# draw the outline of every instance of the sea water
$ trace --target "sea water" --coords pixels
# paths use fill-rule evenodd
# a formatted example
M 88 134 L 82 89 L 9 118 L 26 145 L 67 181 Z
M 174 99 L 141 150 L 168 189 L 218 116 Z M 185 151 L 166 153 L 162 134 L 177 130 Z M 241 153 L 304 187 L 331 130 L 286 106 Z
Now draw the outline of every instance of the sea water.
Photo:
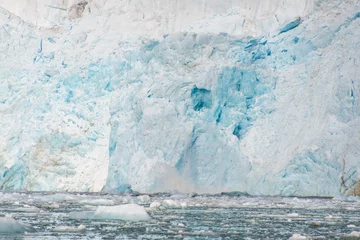
M 80 193 L 75 194 L 63 193 L 0 193 L 0 239 L 152 239 L 357 239 L 360 235 L 360 199 L 353 197 L 322 198 L 270 197 L 253 197 L 238 193 L 226 193 L 213 195 L 197 194 L 166 193 L 149 195 L 141 194 L 116 195 Z

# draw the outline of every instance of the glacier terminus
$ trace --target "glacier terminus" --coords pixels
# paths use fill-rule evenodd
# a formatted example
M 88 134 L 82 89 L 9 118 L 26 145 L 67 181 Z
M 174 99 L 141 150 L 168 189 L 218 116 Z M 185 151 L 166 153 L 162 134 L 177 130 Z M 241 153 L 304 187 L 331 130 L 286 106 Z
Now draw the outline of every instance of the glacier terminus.
M 181 0 L 70 0 L 64 1 L 46 0 L 0 0 L 0 189 L 4 191 L 53 191 L 122 193 L 132 191 L 147 193 L 172 191 L 208 193 L 231 192 L 245 192 L 252 195 L 287 196 L 326 196 L 351 195 L 358 185 L 360 170 L 360 1 L 356 0 L 268 0 Z

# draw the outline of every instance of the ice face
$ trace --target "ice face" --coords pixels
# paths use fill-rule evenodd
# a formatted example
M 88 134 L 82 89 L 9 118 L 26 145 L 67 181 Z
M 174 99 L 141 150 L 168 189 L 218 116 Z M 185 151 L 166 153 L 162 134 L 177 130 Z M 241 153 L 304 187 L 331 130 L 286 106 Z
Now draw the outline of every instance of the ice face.
M 12 5 L 6 0 L 2 0 L 0 4 L 17 16 L 0 7 L 0 21 L 4 27 L 0 29 L 0 88 L 0 185 L 2 190 L 60 191 L 156 192 L 169 190 L 207 192 L 239 191 L 264 195 L 334 196 L 349 190 L 358 179 L 360 122 L 358 50 L 360 5 L 355 1 L 304 1 L 300 3 L 272 1 L 266 7 L 259 1 L 212 1 L 205 3 L 184 1 L 175 6 L 166 1 L 142 1 L 144 6 L 136 2 L 94 1 L 84 6 L 69 0 L 66 5 L 49 3 L 47 7 L 40 1 L 28 1 L 23 5 Z

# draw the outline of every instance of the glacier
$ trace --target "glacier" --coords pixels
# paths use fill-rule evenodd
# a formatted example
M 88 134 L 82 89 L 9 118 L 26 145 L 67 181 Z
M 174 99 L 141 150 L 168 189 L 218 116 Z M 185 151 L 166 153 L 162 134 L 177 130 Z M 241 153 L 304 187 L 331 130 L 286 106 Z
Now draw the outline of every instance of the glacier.
M 135 191 L 144 192 L 178 191 L 185 192 L 211 192 L 240 191 L 255 195 L 311 196 L 334 196 L 347 193 L 360 178 L 360 82 L 360 1 L 320 0 L 287 1 L 273 0 L 269 1 L 227 0 L 196 1 L 134 0 L 50 1 L 36 0 L 18 1 L 0 0 L 0 189 L 7 191 L 28 191 L 123 192 Z

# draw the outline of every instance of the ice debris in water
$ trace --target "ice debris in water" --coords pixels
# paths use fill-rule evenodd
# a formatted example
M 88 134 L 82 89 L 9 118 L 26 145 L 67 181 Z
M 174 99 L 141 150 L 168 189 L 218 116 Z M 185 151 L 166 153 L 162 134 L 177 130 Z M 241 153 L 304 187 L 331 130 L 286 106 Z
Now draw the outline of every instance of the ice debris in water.
M 3 234 L 19 234 L 27 232 L 33 232 L 34 230 L 33 228 L 18 221 L 10 217 L 6 217 L 4 218 L 0 218 L 0 233 Z
M 86 228 L 85 226 L 81 224 L 81 225 L 77 226 L 79 227 L 63 226 L 56 227 L 52 230 L 55 232 L 83 232 L 87 229 Z
M 92 219 L 113 220 L 136 221 L 143 221 L 150 220 L 150 217 L 146 211 L 144 207 L 136 204 L 123 204 L 125 205 L 109 206 L 99 206 L 96 211 L 71 212 L 69 213 L 69 217 L 73 219 Z

